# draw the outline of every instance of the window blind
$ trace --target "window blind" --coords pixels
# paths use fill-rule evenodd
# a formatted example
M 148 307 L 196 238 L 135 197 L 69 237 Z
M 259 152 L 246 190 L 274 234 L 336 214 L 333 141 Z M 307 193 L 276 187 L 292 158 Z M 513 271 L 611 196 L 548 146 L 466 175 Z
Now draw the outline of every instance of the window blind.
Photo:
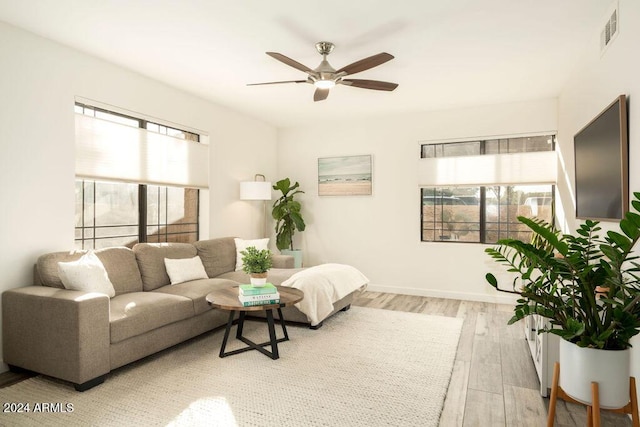
M 80 114 L 75 115 L 76 163 L 76 176 L 82 178 L 114 180 L 147 184 L 180 186 L 198 188 L 208 188 L 209 154 L 208 145 L 177 138 Z
M 418 168 L 418 183 L 420 187 L 471 185 L 502 185 L 525 184 L 556 184 L 557 178 L 557 156 L 555 151 L 547 151 L 543 152 L 530 152 L 506 154 L 469 156 L 429 158 L 419 159 Z

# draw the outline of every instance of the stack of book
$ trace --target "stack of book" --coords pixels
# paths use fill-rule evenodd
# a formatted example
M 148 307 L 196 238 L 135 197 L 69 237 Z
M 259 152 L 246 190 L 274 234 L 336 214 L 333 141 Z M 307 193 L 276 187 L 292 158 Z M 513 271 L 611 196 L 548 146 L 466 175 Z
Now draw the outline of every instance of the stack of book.
M 273 284 L 267 283 L 266 285 L 259 287 L 255 287 L 249 284 L 241 285 L 239 287 L 239 299 L 244 307 L 251 306 L 271 304 L 278 304 L 280 301 L 280 296 L 276 288 Z

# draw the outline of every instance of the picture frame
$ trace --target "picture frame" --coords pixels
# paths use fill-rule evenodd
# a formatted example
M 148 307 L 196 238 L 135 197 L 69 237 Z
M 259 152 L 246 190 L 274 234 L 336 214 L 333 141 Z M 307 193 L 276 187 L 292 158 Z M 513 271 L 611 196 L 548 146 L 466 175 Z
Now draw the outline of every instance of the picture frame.
M 353 155 L 351 156 L 345 156 L 318 158 L 318 196 L 349 196 L 372 195 L 372 155 Z

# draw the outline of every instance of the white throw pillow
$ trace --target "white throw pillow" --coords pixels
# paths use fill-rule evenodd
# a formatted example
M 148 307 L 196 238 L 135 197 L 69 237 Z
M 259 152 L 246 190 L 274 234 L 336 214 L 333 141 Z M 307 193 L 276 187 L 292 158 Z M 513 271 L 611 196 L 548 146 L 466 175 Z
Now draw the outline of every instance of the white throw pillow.
M 110 298 L 115 296 L 115 290 L 102 263 L 95 253 L 90 250 L 76 261 L 70 262 L 59 262 L 58 265 L 59 276 L 65 288 L 73 290 L 102 293 L 108 295 Z
M 202 279 L 207 279 L 208 277 L 201 260 L 199 256 L 192 257 L 194 258 L 174 259 L 165 258 L 164 261 L 168 276 L 172 285 L 193 280 Z
M 268 249 L 269 238 L 250 240 L 246 240 L 235 238 L 236 254 L 236 271 L 242 270 L 243 265 L 242 260 L 242 255 L 240 252 L 245 250 L 248 247 L 254 246 L 258 250 L 263 250 Z

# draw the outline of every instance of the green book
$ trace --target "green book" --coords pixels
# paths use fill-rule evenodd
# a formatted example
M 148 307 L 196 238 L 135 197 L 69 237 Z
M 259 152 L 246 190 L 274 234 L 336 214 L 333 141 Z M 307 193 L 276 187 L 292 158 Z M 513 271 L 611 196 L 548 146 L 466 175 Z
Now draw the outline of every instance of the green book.
M 248 284 L 244 284 L 239 286 L 239 291 L 240 295 L 253 295 L 272 294 L 277 292 L 277 288 L 271 283 L 268 283 L 261 287 L 256 287 L 252 285 Z

